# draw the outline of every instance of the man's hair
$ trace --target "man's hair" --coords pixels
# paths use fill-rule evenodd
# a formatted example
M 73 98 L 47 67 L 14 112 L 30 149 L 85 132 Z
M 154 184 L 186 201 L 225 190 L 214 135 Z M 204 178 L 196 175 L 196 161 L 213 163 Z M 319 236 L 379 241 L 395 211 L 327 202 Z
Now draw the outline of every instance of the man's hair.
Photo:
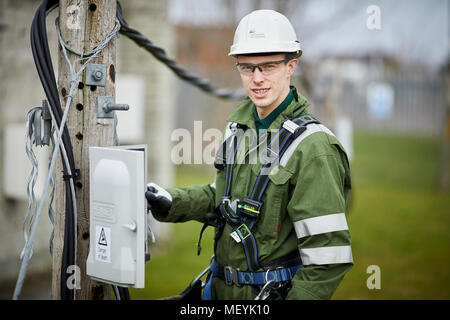
M 285 54 L 285 59 L 288 60 L 297 59 L 298 54 L 295 52 L 288 52 L 283 54 Z

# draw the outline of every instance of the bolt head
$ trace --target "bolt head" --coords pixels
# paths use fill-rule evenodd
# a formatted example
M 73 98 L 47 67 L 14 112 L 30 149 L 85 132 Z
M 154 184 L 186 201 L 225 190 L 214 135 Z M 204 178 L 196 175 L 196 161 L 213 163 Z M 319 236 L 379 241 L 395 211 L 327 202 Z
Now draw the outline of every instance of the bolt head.
M 103 72 L 100 70 L 96 70 L 96 71 L 92 73 L 92 78 L 97 81 L 100 81 L 103 77 Z

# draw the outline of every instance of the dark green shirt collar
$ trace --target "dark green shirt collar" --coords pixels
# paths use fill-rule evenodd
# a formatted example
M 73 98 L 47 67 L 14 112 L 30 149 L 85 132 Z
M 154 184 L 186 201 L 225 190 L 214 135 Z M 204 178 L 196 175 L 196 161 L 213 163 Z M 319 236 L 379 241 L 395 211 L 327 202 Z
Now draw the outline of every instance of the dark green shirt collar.
M 296 87 L 292 86 L 291 87 L 294 97 L 291 103 L 272 123 L 269 128 L 273 127 L 273 129 L 279 129 L 282 122 L 286 119 L 291 119 L 299 116 L 303 114 L 307 113 L 308 108 L 309 104 L 306 98 L 296 91 Z M 251 99 L 247 97 L 236 107 L 227 119 L 228 122 L 234 122 L 242 125 L 248 128 L 252 129 L 256 129 L 254 113 L 253 112 L 254 104 Z
M 275 119 L 277 118 L 279 114 L 283 112 L 291 103 L 294 97 L 294 95 L 292 89 L 289 92 L 287 96 L 281 104 L 267 116 L 264 119 L 260 119 L 257 112 L 256 106 L 253 107 L 253 113 L 256 127 L 257 131 L 264 129 L 267 130 Z

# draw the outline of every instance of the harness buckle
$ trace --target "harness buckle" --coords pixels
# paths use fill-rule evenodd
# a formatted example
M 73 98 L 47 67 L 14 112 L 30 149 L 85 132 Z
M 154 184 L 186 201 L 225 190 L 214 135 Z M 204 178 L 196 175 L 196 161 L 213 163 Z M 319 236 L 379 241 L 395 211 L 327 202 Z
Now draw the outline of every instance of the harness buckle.
M 282 268 L 284 267 L 280 266 L 271 271 L 270 267 L 266 272 L 264 276 L 264 280 L 266 284 L 269 282 L 273 282 L 272 289 L 277 289 L 281 288 L 282 284 L 282 279 L 279 279 L 278 275 L 276 273 L 277 269 L 279 271 L 284 269 Z M 269 279 L 269 274 L 272 274 L 272 279 Z M 278 283 L 276 287 L 275 288 L 275 283 Z M 272 272 L 273 270 L 273 274 Z
M 221 202 L 222 204 L 230 206 L 231 201 L 230 198 L 231 197 L 225 197 L 225 196 L 221 198 Z
M 236 231 L 239 235 L 242 240 L 244 240 L 251 235 L 251 232 L 247 225 L 244 223 L 242 223 L 238 228 L 237 226 Z
M 296 123 L 289 119 L 288 119 L 283 122 L 282 127 L 289 131 L 289 132 L 293 134 L 300 126 L 296 124 Z
M 289 119 L 288 119 L 283 122 L 282 127 L 288 131 L 292 134 L 294 139 L 295 139 L 299 136 L 306 130 L 306 126 L 300 126 L 298 125 L 293 121 Z
M 223 217 L 228 221 L 230 221 L 237 224 L 237 223 L 241 223 L 241 219 L 240 218 L 238 214 L 237 216 L 237 204 L 240 200 L 236 199 L 232 202 L 231 203 L 230 197 L 222 197 L 221 200 L 221 204 L 219 205 L 219 209 Z
M 234 269 L 230 266 L 224 266 L 224 276 L 226 284 L 229 285 L 229 286 L 234 284 L 239 287 L 240 286 L 241 286 L 238 281 L 238 274 L 239 269 Z
M 247 198 L 246 197 L 243 201 L 239 201 L 237 206 L 238 212 L 239 213 L 251 218 L 256 218 L 259 216 L 261 207 L 262 207 L 262 202 Z

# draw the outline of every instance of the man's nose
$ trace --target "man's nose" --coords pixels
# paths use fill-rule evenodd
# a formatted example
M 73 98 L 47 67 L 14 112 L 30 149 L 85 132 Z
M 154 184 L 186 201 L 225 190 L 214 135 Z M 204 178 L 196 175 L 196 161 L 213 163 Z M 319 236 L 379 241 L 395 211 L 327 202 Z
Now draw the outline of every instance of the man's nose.
M 264 81 L 264 77 L 261 70 L 260 71 L 259 67 L 256 67 L 254 70 L 253 74 L 253 78 L 252 76 L 254 82 L 256 83 L 260 83 Z

